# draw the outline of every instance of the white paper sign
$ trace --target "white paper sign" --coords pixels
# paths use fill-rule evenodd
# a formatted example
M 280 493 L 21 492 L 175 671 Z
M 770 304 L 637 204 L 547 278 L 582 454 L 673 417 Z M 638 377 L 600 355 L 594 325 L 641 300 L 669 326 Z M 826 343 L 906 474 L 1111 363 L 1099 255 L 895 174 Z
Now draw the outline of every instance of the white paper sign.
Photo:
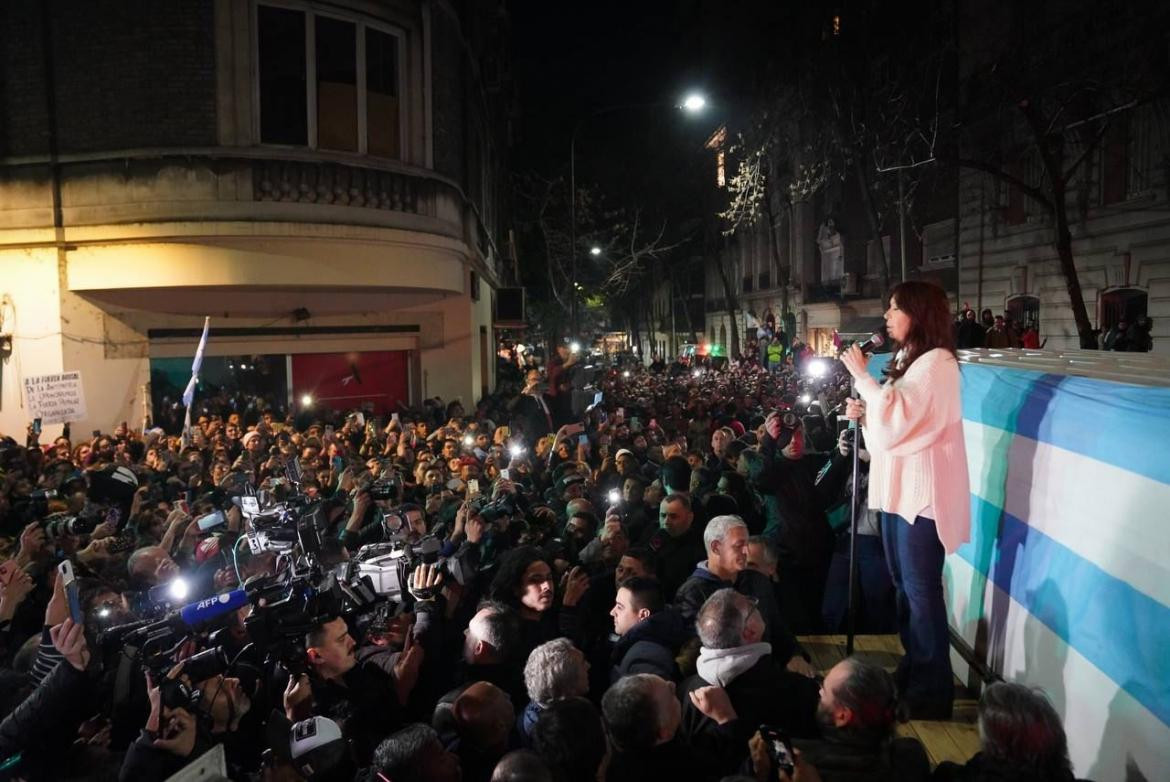
M 30 418 L 41 418 L 43 424 L 51 424 L 83 420 L 86 416 L 86 403 L 80 370 L 55 374 L 24 378 L 25 399 L 29 410 Z

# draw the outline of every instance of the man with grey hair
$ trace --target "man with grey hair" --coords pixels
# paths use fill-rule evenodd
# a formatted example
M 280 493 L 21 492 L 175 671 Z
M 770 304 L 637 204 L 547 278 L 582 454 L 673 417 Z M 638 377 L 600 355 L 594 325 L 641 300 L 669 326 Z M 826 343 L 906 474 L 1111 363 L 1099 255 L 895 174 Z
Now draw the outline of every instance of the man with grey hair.
M 712 518 L 704 531 L 703 539 L 708 558 L 696 566 L 692 574 L 679 588 L 675 598 L 675 607 L 687 622 L 694 621 L 704 601 L 720 589 L 731 589 L 754 600 L 764 624 L 763 641 L 770 643 L 776 659 L 781 660 L 793 671 L 811 677 L 815 674 L 795 639 L 782 619 L 771 582 L 766 576 L 747 567 L 748 555 L 748 531 L 746 523 L 738 516 L 725 515 Z
M 558 638 L 540 645 L 532 651 L 524 668 L 524 681 L 530 701 L 517 720 L 517 729 L 520 734 L 522 744 L 527 748 L 531 746 L 532 731 L 543 710 L 555 700 L 588 694 L 589 688 L 589 665 L 583 653 L 566 638 Z
M 685 681 L 682 688 L 687 694 L 709 686 L 717 686 L 724 689 L 741 724 L 753 726 L 764 724 L 773 725 L 793 736 L 816 737 L 817 729 L 813 717 L 819 689 L 815 680 L 789 671 L 774 660 L 771 643 L 764 641 L 765 624 L 755 600 L 729 587 L 716 590 L 704 603 L 697 614 L 696 627 L 702 645 L 697 663 L 697 674 Z M 716 723 L 683 698 L 682 731 L 697 749 L 726 756 L 728 764 L 722 772 L 731 775 L 747 755 L 747 744 L 738 745 L 734 755 L 727 755 L 721 729 Z

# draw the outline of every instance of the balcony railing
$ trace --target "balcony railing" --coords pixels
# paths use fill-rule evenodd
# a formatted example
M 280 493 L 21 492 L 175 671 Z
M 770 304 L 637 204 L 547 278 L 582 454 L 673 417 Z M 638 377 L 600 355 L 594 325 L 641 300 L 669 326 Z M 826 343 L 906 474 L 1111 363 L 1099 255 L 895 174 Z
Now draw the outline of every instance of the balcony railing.
M 360 207 L 434 216 L 434 181 L 398 172 L 334 163 L 265 159 L 251 161 L 254 200 L 261 201 L 330 204 L 343 206 Z

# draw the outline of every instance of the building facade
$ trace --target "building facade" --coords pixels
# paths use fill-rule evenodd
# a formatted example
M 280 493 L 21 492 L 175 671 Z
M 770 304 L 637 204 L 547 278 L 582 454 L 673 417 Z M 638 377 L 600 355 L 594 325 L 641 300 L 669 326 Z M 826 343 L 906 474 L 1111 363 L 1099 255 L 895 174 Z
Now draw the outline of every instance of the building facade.
M 204 383 L 228 393 L 266 395 L 278 406 L 372 407 L 382 413 L 431 396 L 471 403 L 491 387 L 495 370 L 492 307 L 507 216 L 505 190 L 507 101 L 506 17 L 493 4 L 282 0 L 160 0 L 141 13 L 128 3 L 16 1 L 0 8 L 0 109 L 6 121 L 0 140 L 0 266 L 4 271 L 2 333 L 9 336 L 0 377 L 0 432 L 18 435 L 29 420 L 23 386 L 28 378 L 80 370 L 88 409 L 73 430 L 105 429 L 174 407 L 206 316 L 211 319 Z
M 994 162 L 996 168 L 1050 197 L 1052 185 L 1022 112 L 976 111 L 987 92 L 992 63 L 1014 64 L 1013 50 L 1035 51 L 1037 62 L 1057 61 L 1061 68 L 1046 81 L 1025 82 L 1053 138 L 1062 144 L 1062 168 L 1068 171 L 1065 196 L 1072 254 L 1090 327 L 1105 333 L 1120 322 L 1147 315 L 1152 321 L 1153 352 L 1170 354 L 1170 120 L 1170 102 L 1165 99 L 1168 10 L 1165 5 L 1074 2 L 1028 7 L 964 0 L 961 7 L 960 76 L 966 102 L 962 157 Z M 992 172 L 965 167 L 960 168 L 959 219 L 959 297 L 975 308 L 1011 314 L 1016 321 L 1035 320 L 1048 349 L 1076 348 L 1080 345 L 1067 283 L 1054 242 L 1057 228 L 1051 211 Z M 1094 99 L 1061 108 L 1063 84 L 1081 88 Z M 994 30 L 1013 30 L 1013 36 L 994 35 Z

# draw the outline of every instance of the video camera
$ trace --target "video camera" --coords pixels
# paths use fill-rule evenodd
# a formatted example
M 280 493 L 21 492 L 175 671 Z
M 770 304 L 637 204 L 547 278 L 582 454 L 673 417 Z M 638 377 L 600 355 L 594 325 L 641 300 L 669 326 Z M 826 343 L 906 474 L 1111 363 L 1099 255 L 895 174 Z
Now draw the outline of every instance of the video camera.
M 436 536 L 428 535 L 413 543 L 408 541 L 404 535 L 397 535 L 389 541 L 364 545 L 347 565 L 348 574 L 363 579 L 368 579 L 377 594 L 392 601 L 401 602 L 404 593 L 408 593 L 411 576 L 420 563 L 438 564 L 445 575 L 452 575 L 446 566 L 446 560 L 439 556 L 443 545 Z

